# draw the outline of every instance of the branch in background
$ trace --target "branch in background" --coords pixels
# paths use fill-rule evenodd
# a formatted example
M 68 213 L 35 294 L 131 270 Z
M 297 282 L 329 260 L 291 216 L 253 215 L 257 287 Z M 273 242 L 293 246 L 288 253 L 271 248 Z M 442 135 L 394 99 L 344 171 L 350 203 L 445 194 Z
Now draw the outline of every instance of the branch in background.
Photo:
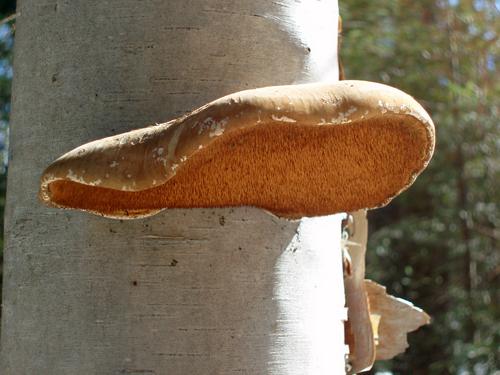
M 21 13 L 14 13 L 9 16 L 4 18 L 5 19 L 0 20 L 0 26 L 4 24 L 8 23 L 16 19 L 20 14 Z
M 500 231 L 494 228 L 491 228 L 477 224 L 473 224 L 472 229 L 481 234 L 489 237 L 495 240 L 496 240 L 500 241 Z

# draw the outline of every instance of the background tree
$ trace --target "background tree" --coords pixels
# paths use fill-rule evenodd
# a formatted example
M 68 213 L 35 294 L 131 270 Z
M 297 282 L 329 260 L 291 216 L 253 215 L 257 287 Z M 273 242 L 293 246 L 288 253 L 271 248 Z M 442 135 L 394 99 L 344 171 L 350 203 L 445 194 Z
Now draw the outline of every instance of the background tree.
M 498 207 L 500 200 L 500 129 L 498 121 L 500 82 L 498 71 L 499 42 L 498 37 L 498 1 L 361 1 L 342 1 L 341 10 L 344 20 L 344 43 L 342 52 L 347 78 L 378 80 L 399 87 L 415 96 L 430 112 L 437 126 L 437 148 L 430 166 L 411 189 L 382 210 L 372 211 L 370 218 L 371 230 L 368 269 L 369 276 L 387 286 L 395 294 L 409 298 L 433 316 L 433 324 L 411 335 L 409 352 L 391 362 L 377 366 L 401 374 L 492 374 L 500 362 L 500 294 L 500 271 L 498 242 L 500 238 Z

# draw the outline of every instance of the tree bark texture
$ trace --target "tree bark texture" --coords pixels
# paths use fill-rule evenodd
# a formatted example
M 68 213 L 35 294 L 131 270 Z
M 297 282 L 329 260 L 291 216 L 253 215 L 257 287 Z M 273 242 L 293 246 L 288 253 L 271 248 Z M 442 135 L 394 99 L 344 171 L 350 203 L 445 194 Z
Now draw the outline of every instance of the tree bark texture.
M 340 247 L 340 216 L 290 221 L 280 219 L 255 208 L 169 210 L 147 220 L 115 221 L 79 212 L 49 209 L 37 203 L 38 178 L 44 168 L 59 155 L 85 142 L 171 119 L 220 96 L 247 88 L 338 78 L 336 54 L 338 9 L 336 1 L 193 0 L 161 1 L 111 0 L 107 1 L 19 0 L 15 53 L 11 142 L 6 219 L 5 270 L 0 373 L 7 375 L 38 374 L 132 374 L 136 375 L 237 374 L 343 374 L 343 319 L 345 315 Z

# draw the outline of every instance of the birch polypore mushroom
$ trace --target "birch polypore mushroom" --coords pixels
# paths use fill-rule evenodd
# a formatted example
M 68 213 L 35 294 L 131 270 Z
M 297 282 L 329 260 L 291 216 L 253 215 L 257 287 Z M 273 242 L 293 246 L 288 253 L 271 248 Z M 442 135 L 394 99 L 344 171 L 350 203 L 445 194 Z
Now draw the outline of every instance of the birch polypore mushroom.
M 40 199 L 49 206 L 84 210 L 110 217 L 129 218 L 152 215 L 165 208 L 217 207 L 230 206 L 257 206 L 282 217 L 293 218 L 322 215 L 382 206 L 412 183 L 428 162 L 434 150 L 434 125 L 425 110 L 409 95 L 385 85 L 361 81 L 343 81 L 330 84 L 324 83 L 269 87 L 235 93 L 216 100 L 179 119 L 88 143 L 65 154 L 46 169 L 41 179 Z

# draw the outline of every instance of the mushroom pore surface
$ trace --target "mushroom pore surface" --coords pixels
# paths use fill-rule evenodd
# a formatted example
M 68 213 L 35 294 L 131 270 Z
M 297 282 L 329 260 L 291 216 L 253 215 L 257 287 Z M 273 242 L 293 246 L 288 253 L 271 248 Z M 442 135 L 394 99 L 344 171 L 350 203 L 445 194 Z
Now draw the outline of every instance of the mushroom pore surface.
M 366 208 L 373 208 L 386 204 L 405 187 L 412 183 L 415 177 L 428 157 L 428 151 L 421 144 L 429 144 L 428 134 L 424 126 L 415 118 L 404 114 L 392 114 L 350 124 L 327 126 L 316 126 L 282 123 L 252 126 L 234 130 L 213 141 L 201 152 L 196 152 L 178 168 L 175 175 L 162 185 L 145 190 L 132 192 L 87 185 L 67 180 L 57 180 L 50 183 L 48 188 L 52 203 L 59 206 L 90 211 L 107 216 L 122 217 L 152 214 L 163 208 L 221 207 L 236 206 L 256 206 L 270 211 L 279 216 L 290 218 L 323 215 Z

